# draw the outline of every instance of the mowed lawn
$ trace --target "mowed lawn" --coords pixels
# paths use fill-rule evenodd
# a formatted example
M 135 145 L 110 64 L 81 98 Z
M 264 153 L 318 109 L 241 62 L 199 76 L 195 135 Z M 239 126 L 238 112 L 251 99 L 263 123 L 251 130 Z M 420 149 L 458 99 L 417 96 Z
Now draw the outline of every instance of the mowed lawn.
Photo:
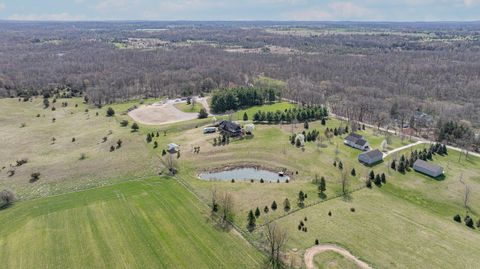
M 41 199 L 20 202 L 10 208 L 0 211 L 0 262 L 2 268 L 258 268 L 262 264 L 263 256 L 236 234 L 220 231 L 208 220 L 208 209 L 173 179 L 161 178 L 152 178 L 147 180 L 126 182 L 106 187 Z

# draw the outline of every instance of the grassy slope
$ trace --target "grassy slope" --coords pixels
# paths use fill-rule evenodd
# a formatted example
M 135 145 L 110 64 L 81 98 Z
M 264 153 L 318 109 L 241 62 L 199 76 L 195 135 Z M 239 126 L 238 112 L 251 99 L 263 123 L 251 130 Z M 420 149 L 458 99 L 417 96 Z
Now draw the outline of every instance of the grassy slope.
M 351 261 L 339 254 L 335 252 L 331 251 L 327 251 L 316 255 L 314 259 L 314 262 L 318 269 L 357 269 L 359 268 L 355 263 Z
M 0 151 L 0 168 L 6 166 L 0 172 L 0 187 L 12 188 L 21 198 L 27 198 L 43 196 L 95 186 L 105 183 L 154 174 L 158 161 L 146 147 L 143 142 L 143 136 L 131 133 L 129 128 L 121 128 L 116 117 L 109 118 L 105 116 L 106 108 L 96 109 L 83 104 L 81 98 L 67 99 L 58 99 L 56 103 L 50 105 L 56 107 L 55 111 L 48 109 L 43 109 L 42 98 L 37 98 L 32 102 L 19 102 L 15 99 L 0 99 L 0 107 L 4 110 L 10 112 L 0 114 L 0 121 L 3 125 L 0 129 L 1 142 Z M 12 178 L 7 176 L 7 171 L 11 169 L 10 164 L 15 165 L 15 161 L 23 158 L 28 158 L 28 163 L 20 167 L 15 168 L 15 174 Z M 40 180 L 33 184 L 28 182 L 32 172 L 41 172 Z M 110 146 L 115 145 L 118 138 L 124 142 L 121 149 L 110 153 Z M 119 115 L 121 107 L 131 106 L 131 103 L 114 106 Z M 61 107 L 61 102 L 69 102 L 68 108 Z M 79 160 L 82 153 L 86 155 L 86 160 Z M 108 141 L 102 144 L 102 137 L 107 137 Z M 25 123 L 26 127 L 20 128 L 21 123 Z M 52 144 L 52 136 L 57 140 Z M 54 124 L 51 118 L 56 118 Z M 77 140 L 72 143 L 72 137 Z M 37 119 L 36 114 L 41 114 Z
M 111 186 L 53 197 L 22 202 L 7 210 L 0 211 L 0 262 L 4 268 L 165 268 L 208 268 L 257 268 L 261 262 L 261 256 L 236 235 L 217 231 L 207 219 L 208 209 L 199 203 L 195 198 L 174 180 L 158 178 L 141 181 L 132 181 Z
M 278 110 L 283 111 L 287 109 L 295 107 L 295 105 L 287 102 L 279 102 L 281 103 L 270 104 L 272 105 L 254 106 L 247 109 L 241 110 L 235 113 L 237 117 L 238 120 L 243 120 L 243 116 L 245 112 L 246 112 L 249 118 L 249 120 L 253 120 L 253 115 L 260 110 L 266 112 L 275 112 Z

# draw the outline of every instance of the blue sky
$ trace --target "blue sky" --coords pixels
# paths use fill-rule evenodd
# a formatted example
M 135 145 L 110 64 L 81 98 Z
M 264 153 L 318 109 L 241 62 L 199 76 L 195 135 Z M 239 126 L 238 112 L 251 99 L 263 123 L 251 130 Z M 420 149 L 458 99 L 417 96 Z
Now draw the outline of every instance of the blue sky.
M 0 0 L 0 19 L 25 20 L 309 20 L 332 21 L 342 20 L 359 21 L 465 21 L 480 20 L 480 0 L 392 0 L 388 1 L 376 0 L 252 0 Z

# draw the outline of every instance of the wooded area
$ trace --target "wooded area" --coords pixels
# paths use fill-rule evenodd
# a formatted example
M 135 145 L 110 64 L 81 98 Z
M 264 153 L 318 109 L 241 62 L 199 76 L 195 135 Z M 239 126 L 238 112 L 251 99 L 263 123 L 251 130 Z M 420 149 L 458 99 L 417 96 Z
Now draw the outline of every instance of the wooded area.
M 72 22 L 58 23 L 0 22 L 0 96 L 28 96 L 48 91 L 61 92 L 66 95 L 86 95 L 89 101 L 98 104 L 140 97 L 185 96 L 210 92 L 215 89 L 257 85 L 255 79 L 260 75 L 286 82 L 284 87 L 279 86 L 282 97 L 311 105 L 328 103 L 332 112 L 359 120 L 384 125 L 409 121 L 415 111 L 421 111 L 444 121 L 461 119 L 476 127 L 480 126 L 480 54 L 479 23 L 345 23 L 201 22 Z M 239 48 L 264 48 L 259 52 L 234 52 Z M 284 52 L 269 50 L 271 46 L 283 48 Z

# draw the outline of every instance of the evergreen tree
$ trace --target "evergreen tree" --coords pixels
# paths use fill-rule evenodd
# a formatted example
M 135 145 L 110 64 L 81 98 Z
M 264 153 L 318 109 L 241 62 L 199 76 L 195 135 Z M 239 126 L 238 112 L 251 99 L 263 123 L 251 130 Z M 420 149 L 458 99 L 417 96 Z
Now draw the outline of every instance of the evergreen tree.
M 277 208 L 277 206 L 276 201 L 273 201 L 271 207 L 271 208 L 274 212 Z
M 131 127 L 132 131 L 133 132 L 134 132 L 138 131 L 139 127 L 137 123 L 135 122 L 134 122 Z
M 255 211 L 255 216 L 257 219 L 260 215 L 260 211 L 258 207 L 257 207 Z
M 308 121 L 305 121 L 304 125 L 304 129 L 309 129 L 309 125 Z
M 243 121 L 248 121 L 248 116 L 246 112 L 244 112 L 243 119 Z
M 340 161 L 338 165 L 338 168 L 341 170 L 343 170 L 343 163 Z
M 352 168 L 351 173 L 351 175 L 355 177 L 356 176 L 356 172 L 355 168 Z
M 303 207 L 304 205 L 305 195 L 303 191 L 300 191 L 298 195 L 298 203 L 300 207 Z
M 289 211 L 291 208 L 290 203 L 288 199 L 289 198 L 285 198 L 284 203 L 283 202 L 284 209 L 285 211 Z
M 378 173 L 375 177 L 374 183 L 378 186 L 382 185 L 381 184 L 381 178 L 379 174 Z
M 386 183 L 386 176 L 383 172 L 381 175 L 381 179 L 382 183 Z
M 248 214 L 248 218 L 247 216 L 248 222 L 248 227 L 251 228 L 255 227 L 256 219 L 252 210 L 250 210 Z
M 394 170 L 396 170 L 396 163 L 394 159 L 391 164 L 391 168 Z
M 268 214 L 267 213 L 269 212 L 269 210 L 268 206 L 265 206 L 264 209 L 264 213 Z
M 326 121 L 325 118 L 322 118 L 321 121 L 321 125 L 325 126 L 326 125 Z
M 205 108 L 201 108 L 198 114 L 198 118 L 201 119 L 206 118 L 208 117 L 208 113 Z
M 148 133 L 146 138 L 146 142 L 149 143 L 152 141 L 152 138 L 150 133 Z
M 318 187 L 319 193 L 320 194 L 322 195 L 326 190 L 326 182 L 324 177 L 322 176 L 320 180 L 320 183 Z
M 371 170 L 371 172 L 369 174 L 369 179 L 372 180 L 375 178 L 375 174 L 373 170 Z
M 107 109 L 106 116 L 109 117 L 110 117 L 114 116 L 115 112 L 112 107 L 110 107 Z

